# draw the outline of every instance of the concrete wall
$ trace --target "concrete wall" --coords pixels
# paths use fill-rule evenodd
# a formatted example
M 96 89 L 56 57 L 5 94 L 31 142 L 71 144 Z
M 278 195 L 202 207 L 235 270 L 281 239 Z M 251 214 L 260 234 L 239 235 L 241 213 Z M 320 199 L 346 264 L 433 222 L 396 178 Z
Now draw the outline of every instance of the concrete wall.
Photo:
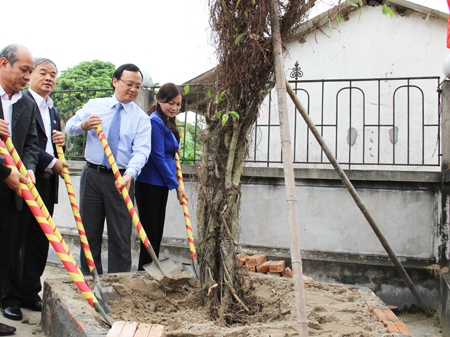
M 399 277 L 376 236 L 333 170 L 296 170 L 296 190 L 298 202 L 298 217 L 301 236 L 300 240 L 305 274 L 322 281 L 351 283 L 368 286 L 375 290 L 380 298 L 389 300 L 389 304 L 408 305 L 416 302 Z M 431 172 L 372 172 L 352 171 L 348 174 L 364 203 L 399 258 L 412 275 L 420 290 L 432 308 L 438 307 L 438 292 L 434 277 L 424 268 L 436 261 L 440 207 L 440 174 Z M 290 264 L 290 246 L 282 169 L 247 168 L 243 177 L 241 210 L 239 222 L 240 232 L 238 240 L 241 250 L 250 253 L 265 253 L 271 258 L 283 258 Z M 178 264 L 191 262 L 187 246 L 187 239 L 182 209 L 172 191 L 169 196 L 163 244 L 161 255 L 169 257 Z M 55 209 L 54 219 L 58 227 L 64 235 L 75 257 L 79 256 L 79 246 L 76 229 L 64 185 L 61 184 L 59 205 Z M 186 188 L 190 197 L 189 208 L 195 237 L 196 231 L 196 183 L 189 180 L 193 167 L 186 166 L 182 168 L 185 174 Z M 81 162 L 71 162 L 72 183 L 78 197 Z M 139 248 L 138 239 L 133 229 L 134 242 L 133 251 L 133 270 L 136 269 Z M 51 250 L 50 259 L 56 263 L 58 259 Z M 105 246 L 103 260 L 107 259 Z

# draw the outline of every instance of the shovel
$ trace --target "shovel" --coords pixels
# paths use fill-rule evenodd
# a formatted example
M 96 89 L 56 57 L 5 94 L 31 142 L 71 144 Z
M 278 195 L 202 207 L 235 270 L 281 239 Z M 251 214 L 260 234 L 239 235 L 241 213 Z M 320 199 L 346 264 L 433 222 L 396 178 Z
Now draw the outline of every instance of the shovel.
M 169 259 L 159 261 L 140 221 L 126 187 L 124 187 L 121 192 L 123 198 L 129 211 L 133 223 L 145 248 L 153 260 L 153 263 L 144 266 L 144 269 L 157 281 L 164 286 L 176 286 L 180 283 L 188 281 L 192 276 L 187 273 L 183 272 Z M 122 183 L 122 177 L 116 163 L 104 133 L 100 124 L 96 128 L 97 134 L 102 144 L 104 151 L 115 177 L 116 181 L 120 184 Z
M 188 206 L 188 202 L 183 196 L 182 202 L 182 206 L 185 223 L 186 230 L 188 239 L 188 242 L 192 263 L 191 267 L 187 264 L 183 264 L 183 269 L 192 275 L 194 279 L 197 277 L 197 273 L 195 269 L 195 261 L 197 257 L 194 238 L 193 235 Z M 177 179 L 180 186 L 184 189 L 184 182 L 179 156 L 179 151 L 175 153 L 176 171 Z
M 63 167 L 63 176 L 74 217 L 80 238 L 82 248 L 86 258 L 87 264 L 94 281 L 94 294 L 96 295 L 97 299 L 107 314 L 112 312 L 112 309 L 105 302 L 116 299 L 120 296 L 112 286 L 102 286 L 100 280 L 93 258 L 85 232 L 81 217 L 75 196 L 67 167 Z M 58 145 L 56 145 L 57 155 L 60 160 L 65 163 L 65 157 L 62 148 Z
M 25 167 L 22 162 L 9 137 L 5 138 L 4 143 L 0 139 L 0 152 L 4 157 L 6 165 L 14 170 L 17 170 L 28 179 L 27 184 L 21 184 L 22 197 L 23 197 L 47 238 L 74 282 L 87 301 L 101 316 L 105 323 L 111 326 L 115 322 L 112 318 L 108 316 L 87 284 L 81 271 L 78 267 L 66 244 L 35 187 L 30 178 Z

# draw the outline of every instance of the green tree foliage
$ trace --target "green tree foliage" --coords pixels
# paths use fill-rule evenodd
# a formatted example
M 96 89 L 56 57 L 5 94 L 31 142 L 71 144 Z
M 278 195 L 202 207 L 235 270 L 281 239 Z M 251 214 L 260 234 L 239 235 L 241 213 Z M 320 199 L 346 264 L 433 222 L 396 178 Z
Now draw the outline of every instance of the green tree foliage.
M 52 95 L 54 105 L 60 112 L 63 125 L 78 110 L 91 98 L 110 96 L 113 92 L 112 79 L 115 69 L 114 64 L 107 62 L 96 60 L 90 61 L 82 62 L 75 66 L 62 71 L 60 76 L 57 79 L 55 90 Z M 81 136 L 75 137 L 68 136 L 67 141 L 67 145 L 66 156 L 73 159 L 82 158 L 85 141 L 85 137 Z
M 180 160 L 181 164 L 193 165 L 195 161 L 200 159 L 202 148 L 200 141 L 200 132 L 204 129 L 205 125 L 205 119 L 201 116 L 197 116 L 195 123 L 187 122 L 186 123 L 177 120 L 177 125 L 180 132 L 181 141 L 180 146 Z
M 56 90 L 66 90 L 89 89 L 97 89 L 112 88 L 111 80 L 115 69 L 115 65 L 111 63 L 98 60 L 94 60 L 80 63 L 74 67 L 64 70 L 58 78 L 56 88 Z

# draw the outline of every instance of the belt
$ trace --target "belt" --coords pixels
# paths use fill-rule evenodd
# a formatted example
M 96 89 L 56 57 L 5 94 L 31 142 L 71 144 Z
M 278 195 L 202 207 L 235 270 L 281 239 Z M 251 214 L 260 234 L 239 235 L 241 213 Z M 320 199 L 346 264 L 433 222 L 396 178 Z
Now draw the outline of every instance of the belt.
M 101 173 L 110 173 L 112 174 L 113 172 L 111 168 L 107 168 L 107 167 L 103 165 L 99 165 L 91 163 L 87 161 L 86 164 L 89 168 L 93 169 Z M 122 175 L 125 171 L 125 169 L 119 169 L 119 171 Z
M 47 180 L 53 179 L 54 175 L 53 173 L 48 172 L 44 171 L 42 175 L 43 180 L 44 179 L 48 179 Z

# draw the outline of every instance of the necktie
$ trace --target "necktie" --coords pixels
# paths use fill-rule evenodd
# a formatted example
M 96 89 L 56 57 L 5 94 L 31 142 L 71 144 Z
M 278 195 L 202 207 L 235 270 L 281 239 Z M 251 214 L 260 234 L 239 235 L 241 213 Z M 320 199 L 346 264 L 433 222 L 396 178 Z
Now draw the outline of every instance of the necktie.
M 115 110 L 115 113 L 111 122 L 107 138 L 108 143 L 115 160 L 116 160 L 117 156 L 117 152 L 119 140 L 120 132 L 120 125 L 121 117 L 120 112 L 122 108 L 122 104 L 118 103 L 114 106 Z M 106 167 L 110 168 L 110 166 L 106 157 L 106 155 L 104 159 L 104 163 Z

